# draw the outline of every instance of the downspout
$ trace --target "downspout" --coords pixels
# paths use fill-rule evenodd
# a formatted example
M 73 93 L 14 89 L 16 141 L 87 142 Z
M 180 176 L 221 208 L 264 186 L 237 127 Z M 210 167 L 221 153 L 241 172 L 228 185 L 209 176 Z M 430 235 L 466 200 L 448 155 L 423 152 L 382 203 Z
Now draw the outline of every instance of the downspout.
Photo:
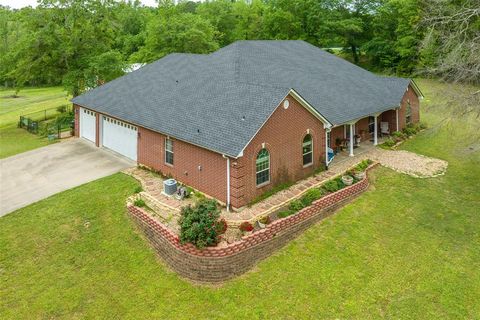
M 227 197 L 226 202 L 227 212 L 230 212 L 230 158 L 224 155 L 222 155 L 223 157 L 227 159 L 227 173 L 226 171 L 227 177 Z

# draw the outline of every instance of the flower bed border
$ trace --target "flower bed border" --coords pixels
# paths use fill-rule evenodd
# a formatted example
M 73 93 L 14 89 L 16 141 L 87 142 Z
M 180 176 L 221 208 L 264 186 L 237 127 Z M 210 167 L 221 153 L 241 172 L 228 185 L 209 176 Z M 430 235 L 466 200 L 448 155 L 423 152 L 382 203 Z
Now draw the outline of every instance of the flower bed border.
M 246 236 L 240 240 L 223 247 L 208 247 L 202 250 L 189 243 L 182 244 L 178 236 L 161 223 L 150 216 L 146 211 L 131 204 L 127 206 L 129 213 L 151 243 L 155 250 L 170 267 L 182 276 L 188 279 L 205 283 L 215 283 L 222 282 L 244 273 L 250 269 L 259 261 L 269 256 L 275 251 L 282 247 L 312 225 L 330 215 L 342 205 L 355 197 L 367 189 L 369 185 L 368 178 L 368 171 L 378 163 L 374 163 L 367 168 L 364 179 L 352 185 L 325 196 L 313 202 L 311 206 L 307 207 L 292 215 L 275 221 L 268 225 L 263 229 Z

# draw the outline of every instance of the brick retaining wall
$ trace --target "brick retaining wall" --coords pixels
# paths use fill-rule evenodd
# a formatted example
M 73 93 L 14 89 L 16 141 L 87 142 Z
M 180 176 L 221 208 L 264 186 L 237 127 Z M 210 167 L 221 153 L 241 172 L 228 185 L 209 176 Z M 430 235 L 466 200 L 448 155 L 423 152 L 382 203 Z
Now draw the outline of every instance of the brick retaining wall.
M 182 276 L 192 280 L 207 283 L 215 283 L 227 280 L 244 273 L 250 269 L 259 261 L 269 256 L 312 225 L 330 215 L 342 205 L 367 189 L 369 184 L 367 176 L 362 181 L 316 200 L 312 205 L 291 216 L 274 221 L 263 229 L 243 237 L 241 240 L 224 247 L 210 247 L 200 250 L 190 243 L 181 244 L 179 237 L 162 224 L 153 218 L 142 209 L 134 206 L 128 206 L 128 211 L 158 253 L 168 265 Z

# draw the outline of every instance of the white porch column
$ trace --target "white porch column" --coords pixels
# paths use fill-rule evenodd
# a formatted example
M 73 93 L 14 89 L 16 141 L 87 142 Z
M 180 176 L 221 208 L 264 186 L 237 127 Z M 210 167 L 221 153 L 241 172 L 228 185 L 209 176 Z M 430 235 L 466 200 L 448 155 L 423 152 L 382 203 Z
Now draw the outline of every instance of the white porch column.
M 325 161 L 327 168 L 329 163 L 328 149 L 330 148 L 328 146 L 329 132 L 332 130 L 327 128 L 326 130 L 325 128 Z
M 349 156 L 353 157 L 354 156 L 353 152 L 354 138 L 354 127 L 353 129 L 354 124 L 350 123 L 350 135 L 349 152 Z
M 378 115 L 374 115 L 374 145 L 376 146 L 378 143 L 378 137 L 377 139 L 378 134 L 378 130 L 377 126 L 378 128 L 377 119 Z
M 399 110 L 398 108 L 394 110 L 396 110 L 396 131 L 399 131 L 399 119 L 398 112 L 399 114 Z

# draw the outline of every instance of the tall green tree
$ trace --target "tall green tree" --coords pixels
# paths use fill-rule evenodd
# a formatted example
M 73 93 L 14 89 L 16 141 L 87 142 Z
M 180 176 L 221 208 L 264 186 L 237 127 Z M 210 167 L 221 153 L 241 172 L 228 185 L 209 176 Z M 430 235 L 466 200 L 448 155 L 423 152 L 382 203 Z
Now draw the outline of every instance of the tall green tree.
M 214 51 L 220 47 L 218 41 L 219 33 L 207 19 L 195 14 L 179 12 L 172 5 L 168 4 L 160 7 L 156 16 L 152 17 L 147 26 L 145 45 L 132 57 L 138 61 L 150 62 L 160 58 L 170 53 L 176 52 L 195 53 L 208 53 Z
M 373 20 L 373 37 L 363 46 L 373 65 L 380 69 L 386 69 L 399 74 L 411 74 L 414 70 L 418 62 L 419 56 L 419 46 L 422 36 L 422 32 L 418 27 L 421 17 L 421 12 L 419 2 L 415 0 L 389 0 L 379 8 Z

